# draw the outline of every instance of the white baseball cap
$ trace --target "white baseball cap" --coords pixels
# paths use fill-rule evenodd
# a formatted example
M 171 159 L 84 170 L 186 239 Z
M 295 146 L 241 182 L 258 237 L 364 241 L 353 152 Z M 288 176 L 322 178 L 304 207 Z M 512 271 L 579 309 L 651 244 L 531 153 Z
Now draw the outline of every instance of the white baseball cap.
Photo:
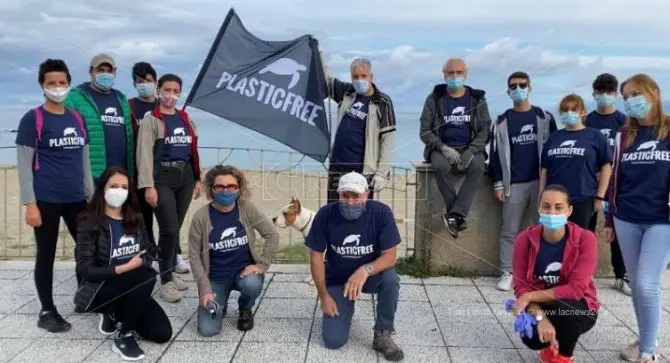
M 337 189 L 338 193 L 347 191 L 352 192 L 358 194 L 362 194 L 368 192 L 368 183 L 366 178 L 362 175 L 356 172 L 349 172 L 349 173 L 342 175 L 339 181 L 338 187 Z

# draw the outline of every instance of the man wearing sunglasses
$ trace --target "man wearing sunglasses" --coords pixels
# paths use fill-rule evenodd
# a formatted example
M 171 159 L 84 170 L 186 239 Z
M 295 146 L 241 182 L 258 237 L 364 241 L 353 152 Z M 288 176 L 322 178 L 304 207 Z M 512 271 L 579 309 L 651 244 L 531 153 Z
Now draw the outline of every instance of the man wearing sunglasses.
M 484 175 L 486 155 L 485 147 L 488 140 L 491 120 L 485 97 L 485 91 L 469 87 L 464 84 L 467 77 L 467 68 L 462 59 L 450 59 L 445 64 L 442 70 L 446 84 L 438 84 L 426 99 L 420 119 L 420 138 L 425 145 L 424 159 L 435 168 L 437 185 L 445 204 L 446 212 L 442 217 L 448 232 L 456 239 L 460 232 L 467 228 L 466 220 L 477 189 L 478 180 Z M 456 174 L 464 174 L 465 178 L 459 190 L 455 188 Z
M 532 105 L 527 97 L 532 89 L 529 75 L 523 72 L 514 72 L 508 77 L 507 92 L 514 105 L 498 117 L 492 126 L 490 150 L 492 154 L 489 167 L 496 197 L 503 204 L 502 223 L 500 234 L 500 255 L 502 275 L 497 285 L 498 290 L 509 291 L 512 285 L 511 265 L 514 238 L 521 229 L 526 210 L 530 207 L 532 215 L 537 215 L 538 204 L 540 160 L 543 145 L 551 133 L 557 130 L 553 116 L 547 111 Z

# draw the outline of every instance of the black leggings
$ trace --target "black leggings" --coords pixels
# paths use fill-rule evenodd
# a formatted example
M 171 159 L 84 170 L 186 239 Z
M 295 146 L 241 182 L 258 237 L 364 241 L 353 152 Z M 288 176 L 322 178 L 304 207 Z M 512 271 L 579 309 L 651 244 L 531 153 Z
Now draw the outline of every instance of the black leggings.
M 145 193 L 145 189 L 139 189 L 138 192 L 139 201 L 141 212 L 145 225 L 148 238 L 151 243 L 155 245 L 156 244 L 154 232 L 154 209 L 146 202 Z
M 69 232 L 73 239 L 76 240 L 77 215 L 85 208 L 86 202 L 84 201 L 76 203 L 53 203 L 38 201 L 36 203 L 40 213 L 42 224 L 34 229 L 36 245 L 36 253 L 34 273 L 34 278 L 38 296 L 43 310 L 51 310 L 56 309 L 53 300 L 53 269 L 60 227 L 60 219 L 62 217 Z M 80 276 L 77 274 L 77 281 L 80 282 Z
M 120 331 L 124 333 L 132 331 L 136 331 L 143 339 L 158 343 L 165 343 L 172 337 L 172 328 L 168 317 L 162 308 L 151 295 L 153 290 L 157 273 L 153 270 L 145 267 L 141 267 L 134 270 L 127 272 L 104 281 L 104 282 L 91 303 L 89 311 L 108 314 L 113 314 L 116 319 L 122 323 Z
M 577 343 L 580 336 L 592 329 L 596 322 L 597 318 L 597 313 L 589 310 L 586 304 L 583 300 L 579 301 L 575 300 L 558 300 L 551 303 L 541 304 L 543 310 L 547 319 L 551 322 L 554 327 L 559 347 L 559 353 L 566 357 L 572 357 Z M 533 338 L 522 338 L 523 343 L 532 350 L 539 350 L 548 347 L 550 343 L 540 343 L 536 325 L 533 327 Z
M 195 185 L 195 180 L 192 168 L 188 166 L 183 168 L 169 167 L 163 166 L 159 171 L 155 187 L 158 195 L 158 206 L 154 209 L 159 228 L 159 267 L 161 274 L 161 283 L 165 284 L 172 281 L 172 275 L 176 261 L 176 255 L 179 251 L 180 235 L 181 228 L 192 199 Z
M 626 279 L 626 271 L 620 247 L 617 239 L 615 234 L 614 240 L 610 244 L 611 259 L 611 263 L 616 279 Z M 595 232 L 596 229 L 598 213 L 594 213 L 589 225 L 588 229 Z
M 594 212 L 593 202 L 590 198 L 585 201 L 573 204 L 573 211 L 568 220 L 576 224 L 585 229 L 589 229 L 589 228 Z

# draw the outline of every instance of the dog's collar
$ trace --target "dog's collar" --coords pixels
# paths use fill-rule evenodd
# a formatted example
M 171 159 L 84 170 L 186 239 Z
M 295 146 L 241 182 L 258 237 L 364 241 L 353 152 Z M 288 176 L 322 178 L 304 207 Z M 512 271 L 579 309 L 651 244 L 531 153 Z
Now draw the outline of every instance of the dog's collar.
M 302 228 L 298 229 L 300 232 L 304 232 L 309 225 L 312 220 L 313 216 L 313 214 L 310 214 L 310 217 L 306 223 Z

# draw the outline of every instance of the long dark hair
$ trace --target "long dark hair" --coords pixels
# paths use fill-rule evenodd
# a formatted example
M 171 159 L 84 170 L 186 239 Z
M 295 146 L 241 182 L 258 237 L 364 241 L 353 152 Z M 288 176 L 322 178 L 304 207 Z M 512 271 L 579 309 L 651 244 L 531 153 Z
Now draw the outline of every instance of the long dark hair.
M 104 220 L 106 216 L 105 210 L 106 204 L 104 196 L 106 184 L 112 176 L 119 174 L 128 177 L 128 198 L 122 206 L 121 211 L 123 222 L 124 233 L 127 235 L 135 235 L 139 228 L 141 217 L 138 196 L 135 190 L 132 179 L 124 168 L 116 167 L 110 167 L 104 171 L 98 180 L 93 196 L 80 216 L 80 222 L 90 224 L 98 228 L 105 228 Z

